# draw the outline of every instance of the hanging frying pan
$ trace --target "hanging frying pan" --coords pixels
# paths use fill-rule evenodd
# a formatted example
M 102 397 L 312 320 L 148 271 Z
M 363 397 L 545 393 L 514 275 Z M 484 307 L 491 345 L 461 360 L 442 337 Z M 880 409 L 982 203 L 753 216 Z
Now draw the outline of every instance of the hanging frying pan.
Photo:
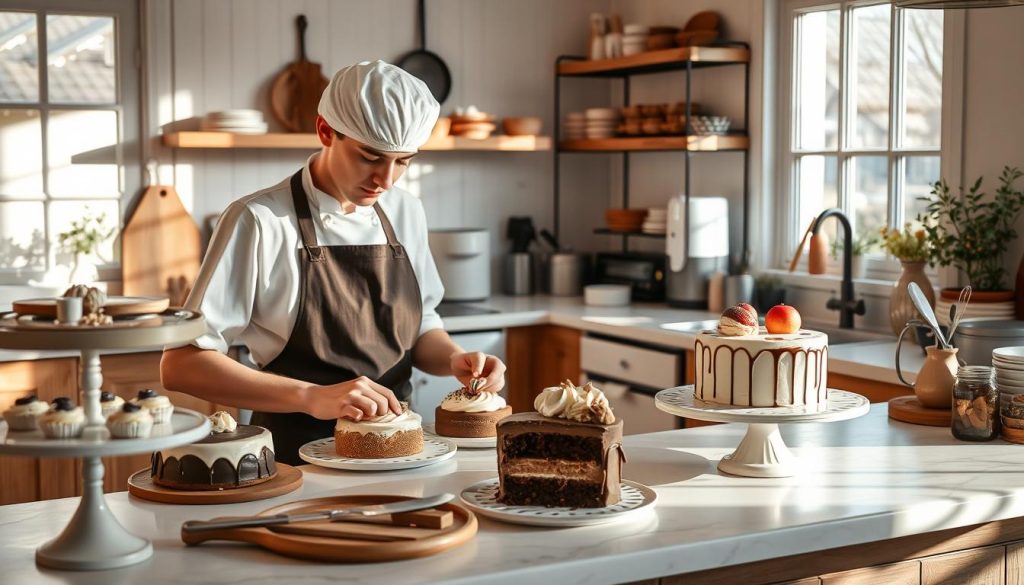
M 419 16 L 420 49 L 410 52 L 399 60 L 398 66 L 420 79 L 427 85 L 435 99 L 440 103 L 444 102 L 450 93 L 451 85 L 451 77 L 450 72 L 444 61 L 436 54 L 426 49 L 425 0 L 419 0 L 418 5 Z

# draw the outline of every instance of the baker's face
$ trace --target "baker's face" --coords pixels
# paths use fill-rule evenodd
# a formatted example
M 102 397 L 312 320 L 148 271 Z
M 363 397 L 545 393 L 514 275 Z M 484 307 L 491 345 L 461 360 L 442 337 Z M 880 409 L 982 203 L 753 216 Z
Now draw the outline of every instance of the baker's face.
M 349 137 L 340 135 L 327 127 L 332 136 L 320 155 L 326 158 L 324 166 L 328 173 L 335 188 L 343 194 L 348 201 L 361 206 L 370 206 L 401 177 L 408 168 L 416 152 L 381 152 Z M 318 126 L 318 134 L 322 130 Z

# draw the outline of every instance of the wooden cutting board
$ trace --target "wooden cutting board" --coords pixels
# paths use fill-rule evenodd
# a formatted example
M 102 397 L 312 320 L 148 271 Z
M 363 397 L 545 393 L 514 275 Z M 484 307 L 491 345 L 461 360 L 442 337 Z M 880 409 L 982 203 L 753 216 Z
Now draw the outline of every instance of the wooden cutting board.
M 888 417 L 906 423 L 929 426 L 942 426 L 949 427 L 951 423 L 952 409 L 934 409 L 924 407 L 914 395 L 891 398 L 888 402 Z
M 322 73 L 320 64 L 307 60 L 305 45 L 305 32 L 308 24 L 305 15 L 299 15 L 296 20 L 298 34 L 299 56 L 298 60 L 288 65 L 272 82 L 270 94 L 272 112 L 276 118 L 289 132 L 314 132 L 318 106 L 322 93 L 328 84 L 328 80 Z
M 123 296 L 168 296 L 172 306 L 182 306 L 198 273 L 201 261 L 201 245 L 199 228 L 180 200 L 174 188 L 170 186 L 150 186 L 142 195 L 134 211 L 127 221 L 122 233 L 122 264 Z

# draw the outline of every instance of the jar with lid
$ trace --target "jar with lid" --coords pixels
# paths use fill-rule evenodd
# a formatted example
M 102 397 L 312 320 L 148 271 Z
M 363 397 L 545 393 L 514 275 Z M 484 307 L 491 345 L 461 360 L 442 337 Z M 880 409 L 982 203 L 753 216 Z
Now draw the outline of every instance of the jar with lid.
M 999 400 L 997 387 L 993 379 L 994 368 L 986 366 L 961 366 L 958 370 L 953 390 L 953 407 L 951 427 L 952 433 L 957 439 L 969 441 L 986 441 L 995 439 L 999 433 Z

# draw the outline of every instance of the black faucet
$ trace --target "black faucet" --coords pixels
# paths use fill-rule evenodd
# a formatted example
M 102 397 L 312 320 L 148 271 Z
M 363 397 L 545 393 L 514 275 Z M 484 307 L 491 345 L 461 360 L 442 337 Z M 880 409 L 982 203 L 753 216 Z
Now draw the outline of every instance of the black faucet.
M 839 208 L 831 208 L 822 212 L 816 219 L 812 228 L 812 233 L 816 235 L 824 221 L 827 217 L 835 216 L 843 226 L 844 234 L 843 259 L 843 272 L 840 299 L 830 298 L 826 305 L 828 309 L 840 311 L 840 329 L 854 329 L 854 315 L 864 315 L 866 311 L 864 300 L 854 300 L 854 289 L 852 277 L 852 263 L 853 237 L 851 225 L 846 215 Z

